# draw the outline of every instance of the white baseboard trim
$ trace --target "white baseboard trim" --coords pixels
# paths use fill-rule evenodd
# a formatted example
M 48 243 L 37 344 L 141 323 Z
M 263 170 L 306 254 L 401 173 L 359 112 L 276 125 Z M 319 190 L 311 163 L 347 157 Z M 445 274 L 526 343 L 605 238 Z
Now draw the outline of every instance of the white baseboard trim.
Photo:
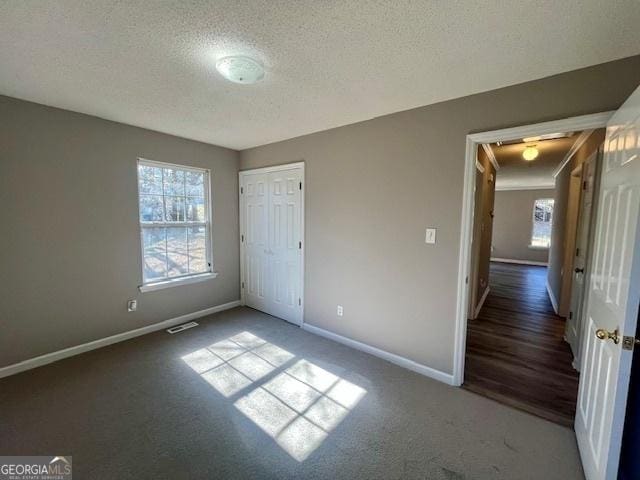
M 132 330 L 57 351 L 36 357 L 0 368 L 0 378 L 9 376 L 63 359 L 136 337 L 184 323 L 191 320 L 236 307 L 240 305 L 240 301 L 235 301 L 212 307 L 180 316 Z
M 306 323 L 302 325 L 302 329 L 345 345 L 383 359 L 407 369 L 436 380 L 440 381 L 449 385 L 454 385 L 454 379 L 452 374 L 448 374 L 416 362 L 401 356 L 385 351 L 369 345 L 334 333 Z
M 512 259 L 492 257 L 489 261 L 495 262 L 508 263 L 519 264 L 539 266 L 548 266 L 548 262 L 544 262 L 524 260 Z
M 486 299 L 490 291 L 490 288 L 488 284 L 477 306 L 476 307 L 474 314 L 474 319 L 477 318 Z
M 558 303 L 556 298 L 552 290 L 548 281 L 547 279 L 546 285 L 546 289 L 550 299 L 553 308 L 556 314 L 558 314 Z

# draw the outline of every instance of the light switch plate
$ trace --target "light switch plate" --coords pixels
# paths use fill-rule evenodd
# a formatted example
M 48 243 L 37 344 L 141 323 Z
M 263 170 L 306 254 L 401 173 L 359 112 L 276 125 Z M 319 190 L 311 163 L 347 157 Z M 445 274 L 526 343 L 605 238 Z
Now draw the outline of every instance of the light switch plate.
M 427 228 L 426 231 L 425 239 L 425 243 L 430 244 L 436 244 L 436 229 L 434 228 Z

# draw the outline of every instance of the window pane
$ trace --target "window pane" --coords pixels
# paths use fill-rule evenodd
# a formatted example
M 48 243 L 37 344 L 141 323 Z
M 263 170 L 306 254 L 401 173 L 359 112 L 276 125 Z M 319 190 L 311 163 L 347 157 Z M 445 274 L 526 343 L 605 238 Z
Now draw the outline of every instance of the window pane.
M 162 196 L 158 195 L 140 195 L 140 221 L 144 222 L 163 221 L 164 214 Z
M 531 245 L 539 247 L 550 247 L 554 200 L 552 199 L 537 199 L 534 204 L 532 236 L 531 239 Z
M 541 221 L 543 221 L 544 217 L 544 212 L 540 205 L 536 205 L 535 208 L 534 216 L 534 220 L 538 222 Z
M 187 228 L 180 227 L 182 228 L 167 228 L 167 246 L 168 268 L 168 277 L 184 275 L 188 273 L 187 237 Z
M 175 221 L 185 221 L 185 214 L 184 210 L 185 204 L 185 197 L 175 197 L 171 196 L 169 197 L 165 197 L 166 221 L 168 222 Z
M 531 244 L 534 246 L 548 247 L 550 243 L 551 229 L 551 224 L 548 222 L 537 222 L 534 226 L 534 230 Z
M 165 228 L 149 227 L 144 227 L 142 230 L 144 251 L 143 262 L 143 271 L 144 281 L 161 279 L 166 277 L 166 259 Z
M 204 173 L 200 172 L 190 172 L 189 170 L 186 174 L 186 195 L 197 196 L 204 197 Z
M 182 170 L 173 169 L 169 168 L 164 169 L 164 195 L 175 195 L 184 196 L 184 188 L 185 172 Z
M 195 274 L 196 273 L 203 273 L 209 271 L 208 264 L 206 258 L 206 249 L 200 249 L 198 250 L 193 250 L 189 252 L 190 261 L 189 268 L 189 273 Z
M 192 227 L 188 229 L 189 245 L 188 243 L 189 251 L 189 273 L 200 273 L 210 271 L 206 257 L 206 232 L 205 227 Z
M 139 192 L 146 194 L 155 194 L 162 195 L 162 169 L 160 168 L 143 165 L 139 165 L 138 168 Z
M 204 197 L 187 197 L 186 202 L 186 215 L 187 221 L 202 222 L 206 221 L 205 212 L 205 206 Z
M 185 227 L 171 224 L 179 222 L 191 222 L 206 223 L 209 215 L 206 199 L 208 177 L 206 171 L 188 170 L 166 164 L 157 166 L 141 162 L 138 166 L 139 204 L 143 251 L 143 279 L 145 283 L 159 281 L 166 279 L 211 271 L 210 260 L 210 242 L 208 226 Z M 156 222 L 151 226 L 146 222 Z
M 205 249 L 206 245 L 206 230 L 204 226 L 198 226 L 196 227 L 189 227 L 188 230 L 189 250 L 201 249 Z

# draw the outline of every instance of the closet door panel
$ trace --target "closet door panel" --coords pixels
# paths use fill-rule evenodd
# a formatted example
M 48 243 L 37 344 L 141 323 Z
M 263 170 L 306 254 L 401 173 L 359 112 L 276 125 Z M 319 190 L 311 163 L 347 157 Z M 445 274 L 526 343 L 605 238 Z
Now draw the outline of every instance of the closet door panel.
M 301 321 L 302 274 L 301 270 L 302 212 L 301 190 L 302 174 L 301 168 L 273 172 L 269 174 L 269 218 L 270 283 L 272 310 L 274 315 L 297 324 Z

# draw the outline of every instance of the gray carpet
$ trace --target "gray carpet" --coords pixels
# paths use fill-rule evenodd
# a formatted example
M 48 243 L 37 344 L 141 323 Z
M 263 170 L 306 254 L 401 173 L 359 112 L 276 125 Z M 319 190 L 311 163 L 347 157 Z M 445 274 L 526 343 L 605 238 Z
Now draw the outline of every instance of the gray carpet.
M 371 356 L 314 335 L 265 314 L 246 308 L 237 308 L 198 320 L 201 326 L 175 335 L 157 332 L 0 380 L 0 455 L 73 455 L 74 478 L 109 479 L 147 478 L 296 479 L 579 479 L 583 478 L 573 431 L 457 388 L 450 387 Z

